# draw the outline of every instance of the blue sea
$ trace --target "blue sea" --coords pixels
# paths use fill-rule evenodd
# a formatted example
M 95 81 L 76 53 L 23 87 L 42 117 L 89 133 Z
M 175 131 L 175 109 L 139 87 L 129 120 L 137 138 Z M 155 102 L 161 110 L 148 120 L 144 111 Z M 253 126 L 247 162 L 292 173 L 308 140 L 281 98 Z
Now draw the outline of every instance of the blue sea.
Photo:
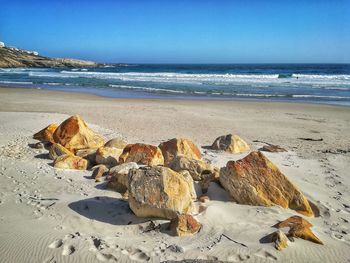
M 117 65 L 94 68 L 32 68 L 0 69 L 0 85 L 5 86 L 36 88 L 91 93 L 102 96 L 126 98 L 154 98 L 195 99 L 254 100 L 300 102 L 346 105 L 350 106 L 350 64 L 192 64 L 121 64 Z

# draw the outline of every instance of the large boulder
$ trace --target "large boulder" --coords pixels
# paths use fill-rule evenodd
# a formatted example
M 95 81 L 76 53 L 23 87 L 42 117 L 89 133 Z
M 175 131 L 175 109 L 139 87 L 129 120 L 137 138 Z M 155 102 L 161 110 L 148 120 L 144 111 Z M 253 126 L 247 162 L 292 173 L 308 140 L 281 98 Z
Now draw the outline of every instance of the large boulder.
M 123 149 L 127 144 L 127 142 L 121 138 L 117 137 L 118 138 L 114 138 L 105 143 L 104 147 L 112 147 L 120 149 Z
M 113 147 L 105 147 L 105 146 L 97 149 L 96 154 L 96 163 L 99 164 L 103 164 L 109 167 L 117 166 L 119 158 L 123 151 L 123 149 L 121 149 Z
M 142 167 L 136 170 L 130 170 L 129 175 L 128 189 L 129 191 L 129 206 L 136 216 L 143 217 L 157 217 L 171 219 L 180 213 L 190 214 L 194 208 L 191 194 L 191 190 L 188 183 L 181 174 L 177 173 L 169 168 L 160 166 L 155 166 L 151 167 Z
M 88 166 L 88 162 L 87 160 L 77 156 L 66 154 L 68 155 L 63 155 L 56 158 L 54 162 L 54 166 L 55 168 L 66 169 L 85 170 L 86 170 Z
M 323 243 L 311 230 L 312 224 L 310 223 L 306 220 L 299 216 L 292 216 L 285 220 L 278 223 L 273 227 L 275 227 L 279 229 L 284 229 L 289 228 L 289 230 L 287 234 L 288 237 L 296 237 L 313 242 L 319 244 L 323 244 Z
M 72 155 L 74 154 L 60 144 L 56 143 L 53 143 L 49 149 L 49 155 L 50 159 L 54 160 L 58 157 L 64 155 Z
M 128 189 L 128 175 L 130 170 L 133 169 L 137 169 L 140 167 L 134 162 L 128 162 L 130 163 L 125 163 L 114 167 L 110 169 L 108 177 L 108 182 L 107 187 L 113 189 L 122 194 L 126 194 L 126 193 Z
M 217 138 L 216 138 L 211 147 L 212 149 L 225 151 L 231 153 L 237 154 L 249 151 L 250 149 L 249 145 L 242 139 L 237 135 L 229 134 L 227 135 L 221 136 Z
M 80 116 L 76 115 L 69 118 L 60 124 L 54 133 L 53 138 L 55 142 L 59 143 L 69 150 L 75 153 L 77 150 L 89 148 L 96 149 L 104 145 L 105 141 L 104 141 L 103 137 L 91 130 Z
M 164 159 L 161 151 L 158 147 L 151 145 L 139 143 L 135 143 L 137 144 L 129 144 L 124 148 L 122 153 L 119 158 L 119 163 L 136 162 L 137 164 L 153 166 L 160 165 L 164 165 Z
M 201 160 L 190 158 L 187 157 L 182 155 L 177 155 L 168 165 L 168 167 L 177 172 L 183 171 L 185 170 L 189 172 L 193 179 L 193 180 L 200 181 L 204 179 L 202 178 L 206 176 L 209 174 L 214 174 L 213 178 L 214 177 L 218 177 L 219 171 L 218 169 L 207 162 L 203 160 Z
M 201 153 L 198 147 L 191 141 L 187 139 L 179 138 L 174 138 L 170 140 L 165 142 L 164 142 L 159 145 L 159 147 L 163 153 L 165 166 L 169 165 L 176 156 L 181 155 L 186 157 L 190 159 L 193 159 L 200 160 L 202 157 Z
M 53 135 L 58 126 L 58 124 L 54 123 L 52 124 L 51 124 L 46 127 L 33 135 L 33 139 L 35 139 L 41 141 L 54 143 Z
M 180 214 L 171 220 L 170 225 L 170 230 L 177 236 L 191 236 L 195 234 L 200 230 L 201 226 L 201 225 L 193 216 L 186 214 Z
M 271 206 L 276 204 L 285 208 L 289 208 L 307 216 L 313 216 L 313 212 L 308 201 L 305 197 L 295 185 L 289 181 L 287 177 L 281 173 L 279 169 L 260 152 L 252 152 L 243 159 L 236 161 L 229 161 L 220 171 L 220 184 L 224 187 L 237 203 L 252 205 Z

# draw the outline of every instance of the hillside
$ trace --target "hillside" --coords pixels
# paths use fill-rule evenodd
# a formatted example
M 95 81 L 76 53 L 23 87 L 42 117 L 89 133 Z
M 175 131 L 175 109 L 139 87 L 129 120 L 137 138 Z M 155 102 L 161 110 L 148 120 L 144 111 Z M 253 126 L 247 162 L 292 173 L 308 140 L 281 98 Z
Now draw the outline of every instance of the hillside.
M 38 56 L 36 52 L 28 51 L 16 48 L 4 47 L 0 47 L 0 68 L 26 67 L 95 67 L 99 65 L 94 62 L 75 59 L 65 58 L 50 58 L 39 55 Z

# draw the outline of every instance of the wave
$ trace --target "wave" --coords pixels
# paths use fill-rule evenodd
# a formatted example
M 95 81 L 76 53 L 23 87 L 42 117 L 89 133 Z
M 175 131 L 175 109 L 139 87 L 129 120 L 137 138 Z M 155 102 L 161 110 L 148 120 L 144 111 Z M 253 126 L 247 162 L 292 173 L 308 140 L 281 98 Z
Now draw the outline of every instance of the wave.
M 33 82 L 21 81 L 0 81 L 0 83 L 7 84 L 17 84 L 24 85 L 33 84 Z
M 350 97 L 344 96 L 334 96 L 318 95 L 313 95 L 305 94 L 307 95 L 299 94 L 294 94 L 296 95 L 292 95 L 292 97 L 297 98 L 316 98 L 333 99 L 350 99 Z

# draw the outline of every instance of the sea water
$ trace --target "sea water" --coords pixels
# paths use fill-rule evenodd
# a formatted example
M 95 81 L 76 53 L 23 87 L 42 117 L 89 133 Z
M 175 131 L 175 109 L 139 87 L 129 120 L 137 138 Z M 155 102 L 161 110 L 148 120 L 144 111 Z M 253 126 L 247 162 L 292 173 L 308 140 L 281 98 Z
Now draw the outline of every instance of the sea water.
M 103 96 L 130 98 L 169 98 L 192 99 L 227 99 L 273 100 L 282 101 L 350 105 L 350 64 L 192 64 L 119 64 L 119 65 L 90 68 L 32 68 L 0 69 L 0 86 L 6 86 L 36 88 L 92 93 Z

